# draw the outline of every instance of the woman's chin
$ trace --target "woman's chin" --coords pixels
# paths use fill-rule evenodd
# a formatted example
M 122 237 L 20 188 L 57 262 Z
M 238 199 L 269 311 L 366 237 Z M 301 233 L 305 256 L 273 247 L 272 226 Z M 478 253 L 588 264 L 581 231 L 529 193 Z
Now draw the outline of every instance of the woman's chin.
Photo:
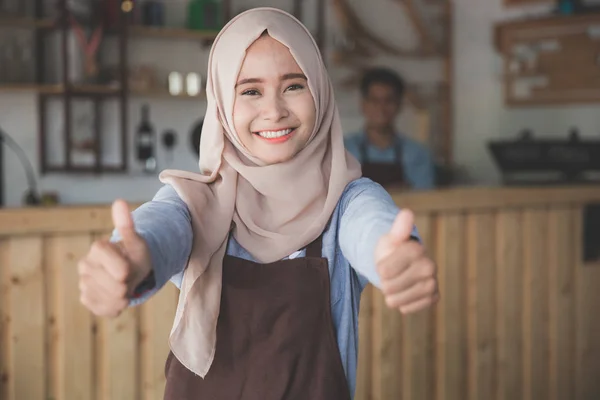
M 258 157 L 265 165 L 269 165 L 280 164 L 286 162 L 290 160 L 294 157 L 296 153 L 292 151 L 287 152 L 270 152 L 267 154 L 258 155 Z

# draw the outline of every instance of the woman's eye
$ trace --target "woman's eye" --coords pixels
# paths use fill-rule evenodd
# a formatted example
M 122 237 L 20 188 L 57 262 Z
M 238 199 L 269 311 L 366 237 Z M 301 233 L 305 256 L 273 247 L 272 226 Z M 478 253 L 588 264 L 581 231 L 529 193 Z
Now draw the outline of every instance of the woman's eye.
M 240 94 L 245 95 L 254 96 L 259 95 L 259 92 L 257 90 L 253 89 L 249 89 L 244 91 Z
M 292 90 L 292 91 L 304 89 L 304 86 L 300 84 L 292 84 L 294 85 L 290 85 L 287 90 Z

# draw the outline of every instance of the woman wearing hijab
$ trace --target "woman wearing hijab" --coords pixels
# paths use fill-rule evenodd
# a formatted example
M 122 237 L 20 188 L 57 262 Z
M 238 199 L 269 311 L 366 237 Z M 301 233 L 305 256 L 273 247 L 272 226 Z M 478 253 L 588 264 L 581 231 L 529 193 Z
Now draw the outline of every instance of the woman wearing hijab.
M 360 165 L 344 148 L 341 126 L 332 88 L 318 48 L 307 29 L 291 15 L 276 9 L 259 7 L 236 16 L 220 32 L 211 48 L 207 84 L 207 111 L 200 143 L 200 173 L 166 170 L 159 176 L 164 185 L 152 200 L 131 213 L 121 199 L 113 203 L 113 218 L 116 230 L 112 241 L 97 241 L 79 264 L 81 302 L 98 316 L 117 316 L 124 308 L 143 302 L 170 280 L 180 288 L 179 302 L 169 341 L 171 350 L 165 368 L 167 378 L 165 399 L 228 399 L 269 400 L 274 399 L 347 400 L 353 398 L 357 360 L 359 299 L 362 290 L 369 281 L 382 290 L 389 306 L 406 314 L 430 306 L 438 297 L 435 267 L 416 238 L 412 212 L 399 210 L 383 187 L 361 176 Z

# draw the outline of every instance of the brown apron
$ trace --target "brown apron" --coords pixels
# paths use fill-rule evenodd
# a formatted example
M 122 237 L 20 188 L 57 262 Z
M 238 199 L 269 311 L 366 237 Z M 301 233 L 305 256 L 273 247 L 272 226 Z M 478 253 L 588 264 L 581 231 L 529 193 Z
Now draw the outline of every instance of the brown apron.
M 331 313 L 330 292 L 330 280 L 327 259 L 321 256 L 321 237 L 307 247 L 306 257 L 284 260 L 268 264 L 260 264 L 227 255 L 223 263 L 223 282 L 220 312 L 217 325 L 217 337 L 215 358 L 204 380 L 187 369 L 170 353 L 167 359 L 165 371 L 167 379 L 164 400 L 351 400 L 350 393 L 335 336 Z
M 393 163 L 377 162 L 369 162 L 366 141 L 366 140 L 362 142 L 360 150 L 362 158 L 362 164 L 361 162 L 363 176 L 372 180 L 378 183 L 384 187 L 404 187 L 408 186 L 408 182 L 405 179 L 402 164 L 401 145 L 395 144 L 394 148 L 395 154 L 395 159 Z

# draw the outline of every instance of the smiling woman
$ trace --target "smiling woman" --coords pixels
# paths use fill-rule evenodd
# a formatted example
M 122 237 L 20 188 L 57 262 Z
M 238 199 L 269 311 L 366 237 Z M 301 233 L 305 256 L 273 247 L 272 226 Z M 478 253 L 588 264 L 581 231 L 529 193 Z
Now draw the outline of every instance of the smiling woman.
M 407 314 L 428 307 L 438 299 L 434 265 L 417 240 L 411 211 L 400 212 L 387 191 L 368 179 L 360 179 L 360 165 L 344 148 L 342 128 L 331 83 L 319 49 L 307 28 L 292 16 L 278 9 L 258 8 L 239 14 L 222 29 L 211 48 L 207 78 L 207 110 L 201 134 L 199 172 L 164 170 L 159 179 L 165 184 L 154 199 L 130 214 L 123 201 L 114 201 L 113 216 L 116 231 L 112 241 L 95 243 L 79 265 L 83 303 L 97 315 L 116 316 L 128 306 L 145 301 L 171 279 L 182 291 L 169 341 L 171 351 L 166 362 L 165 399 L 202 398 L 257 400 L 309 399 L 314 400 L 352 400 L 356 379 L 358 335 L 358 302 L 362 290 L 369 281 L 381 288 L 391 309 Z
M 264 34 L 248 48 L 237 81 L 233 115 L 234 125 L 240 140 L 247 150 L 267 165 L 284 162 L 292 158 L 305 146 L 313 132 L 315 126 L 316 112 L 313 98 L 308 87 L 307 78 L 291 54 L 288 48 L 267 34 Z

